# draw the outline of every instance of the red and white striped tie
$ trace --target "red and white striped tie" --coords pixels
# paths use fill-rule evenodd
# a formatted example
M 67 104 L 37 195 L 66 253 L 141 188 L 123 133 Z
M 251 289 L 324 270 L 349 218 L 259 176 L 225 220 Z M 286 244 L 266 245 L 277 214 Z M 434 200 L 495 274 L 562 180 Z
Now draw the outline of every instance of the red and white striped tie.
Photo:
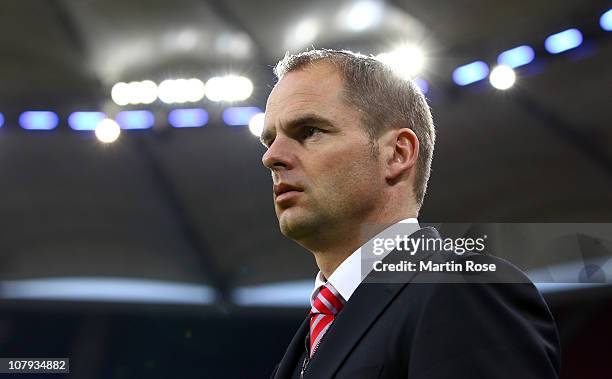
M 312 357 L 320 342 L 334 320 L 335 316 L 342 308 L 345 302 L 341 295 L 337 291 L 329 281 L 323 286 L 319 287 L 318 291 L 314 297 L 310 314 L 310 357 Z

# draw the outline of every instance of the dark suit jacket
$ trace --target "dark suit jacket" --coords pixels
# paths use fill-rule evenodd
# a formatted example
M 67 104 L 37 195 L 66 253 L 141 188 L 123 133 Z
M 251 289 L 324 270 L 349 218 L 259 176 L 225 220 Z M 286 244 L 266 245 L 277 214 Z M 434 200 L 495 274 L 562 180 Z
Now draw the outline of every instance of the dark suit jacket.
M 543 378 L 557 378 L 560 370 L 560 346 L 554 321 L 546 304 L 536 288 L 516 267 L 501 259 L 481 254 L 453 255 L 455 263 L 468 259 L 483 263 L 496 263 L 498 274 L 516 283 L 490 283 L 492 278 L 484 278 L 483 283 L 457 283 L 457 276 L 443 284 L 445 278 L 426 278 L 423 273 L 416 275 L 404 273 L 403 282 L 385 284 L 362 282 L 333 322 L 304 373 L 304 378 L 322 379 L 399 378 L 421 379 L 452 378 L 510 378 L 514 379 Z M 305 351 L 305 337 L 309 330 L 309 317 L 305 318 L 279 364 L 274 368 L 272 379 L 298 378 Z M 424 228 L 417 232 L 428 237 L 440 237 L 434 228 Z M 393 262 L 399 254 L 392 252 L 382 262 Z

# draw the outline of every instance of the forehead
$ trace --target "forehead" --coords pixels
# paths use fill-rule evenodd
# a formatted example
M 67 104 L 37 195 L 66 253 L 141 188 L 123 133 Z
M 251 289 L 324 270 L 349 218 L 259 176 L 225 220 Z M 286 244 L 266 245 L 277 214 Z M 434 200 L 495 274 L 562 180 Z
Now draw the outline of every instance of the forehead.
M 331 64 L 322 62 L 292 71 L 283 76 L 283 77 L 274 88 L 268 99 L 266 109 L 265 123 L 269 125 L 307 113 L 314 113 L 331 118 L 338 109 L 346 106 L 342 98 L 343 84 L 340 74 Z

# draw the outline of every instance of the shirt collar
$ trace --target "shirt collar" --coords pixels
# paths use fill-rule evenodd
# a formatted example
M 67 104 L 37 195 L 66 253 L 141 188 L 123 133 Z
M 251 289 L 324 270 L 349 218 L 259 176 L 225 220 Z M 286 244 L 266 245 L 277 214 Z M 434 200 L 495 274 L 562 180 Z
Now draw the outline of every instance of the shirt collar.
M 330 276 L 328 280 L 331 284 L 338 292 L 347 302 L 361 282 L 361 247 L 360 247 L 345 259 Z M 314 302 L 314 296 L 316 295 L 318 288 L 326 284 L 326 280 L 320 270 L 315 279 L 315 285 L 310 297 L 311 307 Z M 416 223 L 418 227 L 418 220 L 415 218 L 408 218 L 400 221 L 397 223 Z

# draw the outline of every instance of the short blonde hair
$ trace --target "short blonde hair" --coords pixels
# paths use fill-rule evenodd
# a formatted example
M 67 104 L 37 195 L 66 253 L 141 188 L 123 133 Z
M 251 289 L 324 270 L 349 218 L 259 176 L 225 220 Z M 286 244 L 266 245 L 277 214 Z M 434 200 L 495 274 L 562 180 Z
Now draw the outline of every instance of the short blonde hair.
M 274 73 L 279 80 L 288 73 L 322 61 L 332 64 L 340 73 L 345 86 L 345 97 L 348 104 L 361 110 L 363 115 L 363 125 L 372 142 L 375 154 L 377 150 L 376 140 L 386 129 L 408 127 L 415 133 L 419 141 L 420 149 L 417 165 L 414 187 L 415 199 L 419 209 L 423 204 L 431 169 L 435 139 L 435 129 L 430 109 L 424 96 L 414 81 L 398 77 L 390 67 L 375 58 L 352 52 L 327 49 L 315 49 L 295 54 L 287 54 L 274 66 Z

